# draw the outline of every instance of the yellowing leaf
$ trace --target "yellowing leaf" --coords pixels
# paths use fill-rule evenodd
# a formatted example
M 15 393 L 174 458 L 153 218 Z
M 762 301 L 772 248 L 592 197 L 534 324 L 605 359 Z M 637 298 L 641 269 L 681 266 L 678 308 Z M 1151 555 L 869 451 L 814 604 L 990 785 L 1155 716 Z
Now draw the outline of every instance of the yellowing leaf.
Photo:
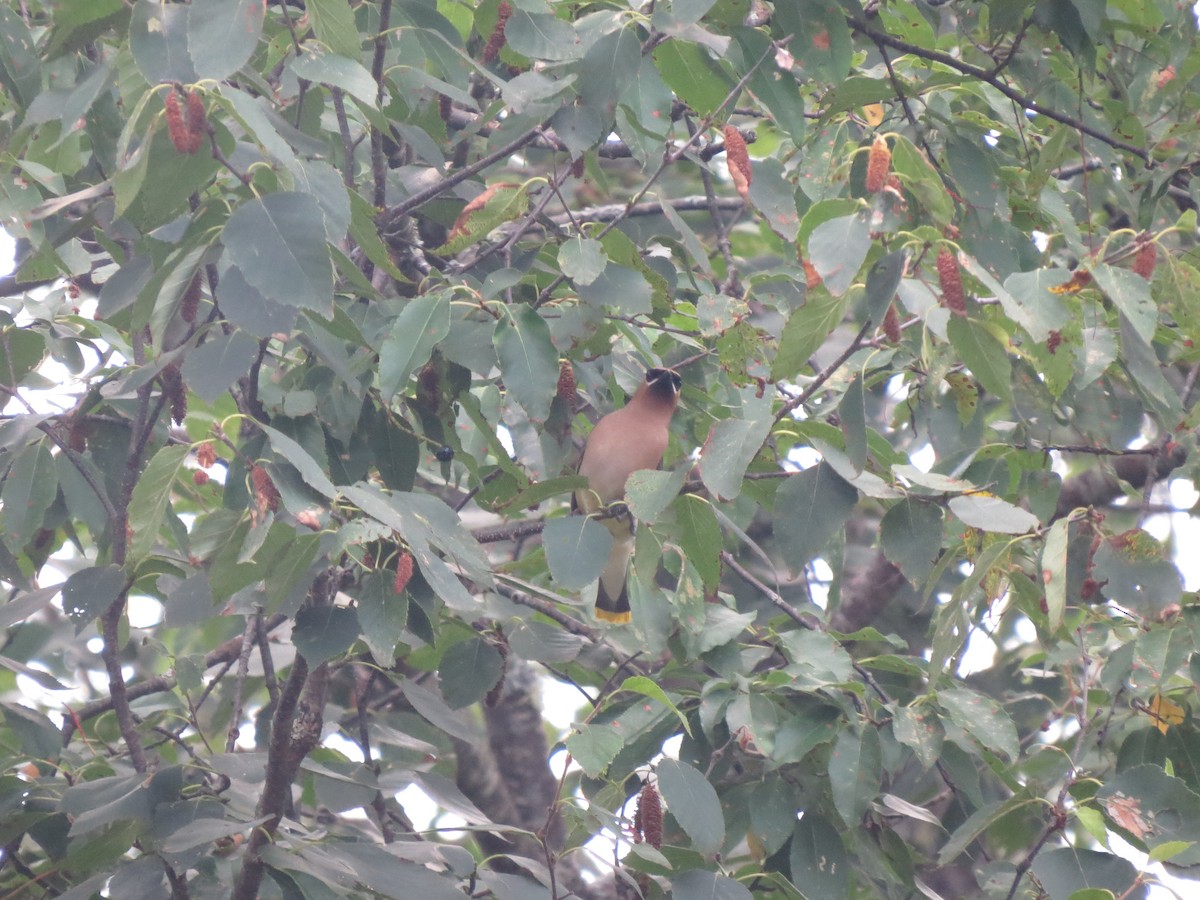
M 1146 710 L 1154 721 L 1155 726 L 1161 733 L 1166 734 L 1169 727 L 1181 725 L 1185 718 L 1186 710 L 1158 692 Z
M 884 115 L 884 108 L 882 104 L 878 103 L 872 103 L 862 107 L 862 113 L 864 118 L 871 128 L 876 127 L 883 121 Z

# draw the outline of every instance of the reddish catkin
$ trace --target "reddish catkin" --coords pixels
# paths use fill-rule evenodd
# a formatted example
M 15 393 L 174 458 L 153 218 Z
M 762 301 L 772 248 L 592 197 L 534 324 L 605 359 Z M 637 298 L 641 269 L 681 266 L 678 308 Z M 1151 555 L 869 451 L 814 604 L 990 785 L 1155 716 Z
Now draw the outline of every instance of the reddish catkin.
M 725 125 L 723 132 L 727 165 L 736 190 L 743 199 L 747 200 L 752 180 L 752 170 L 745 140 L 738 129 L 732 125 Z
M 180 306 L 180 316 L 186 323 L 195 323 L 201 295 L 201 286 L 200 277 L 197 273 L 190 281 L 181 299 Z
M 899 343 L 902 338 L 899 316 L 896 308 L 895 303 L 890 304 L 883 320 L 882 327 L 885 334 L 889 342 L 894 343 Z
M 1146 243 L 1139 248 L 1134 258 L 1133 271 L 1147 281 L 1152 280 L 1153 274 L 1157 261 L 1157 249 L 1155 243 Z
M 577 387 L 575 375 L 572 365 L 569 360 L 561 360 L 560 365 L 560 370 L 556 388 L 557 397 L 564 403 L 570 412 L 574 413 L 576 405 L 576 391 Z
M 1056 330 L 1051 330 L 1048 335 L 1045 344 L 1047 350 L 1051 355 L 1055 354 L 1062 341 L 1061 331 Z
M 183 94 L 186 112 L 180 102 L 180 91 L 172 88 L 165 100 L 165 106 L 168 135 L 177 151 L 182 154 L 191 155 L 198 151 L 204 131 L 205 114 L 203 103 L 197 95 L 189 92 Z
M 203 487 L 209 483 L 210 477 L 207 472 L 200 470 L 193 471 L 193 482 L 198 487 Z
M 78 453 L 82 453 L 86 451 L 90 428 L 87 421 L 79 418 L 72 418 L 69 430 L 68 441 L 68 445 L 71 450 Z
M 398 595 L 403 593 L 412 577 L 414 564 L 413 558 L 410 552 L 404 551 L 398 560 L 393 585 L 393 592 Z
M 439 116 L 444 123 L 449 123 L 453 109 L 453 102 L 451 98 L 444 94 L 438 94 L 438 101 Z
M 506 42 L 505 35 L 506 22 L 511 15 L 513 10 L 508 0 L 502 0 L 498 8 L 496 24 L 485 46 L 482 57 L 483 63 L 490 63 L 495 61 Z
M 663 837 L 663 823 L 661 799 L 657 790 L 653 784 L 645 784 L 640 792 L 634 820 L 635 834 L 635 842 L 643 841 L 657 849 L 661 848 Z
M 198 445 L 196 453 L 197 463 L 202 469 L 212 468 L 216 461 L 216 454 L 212 442 L 206 441 Z
M 280 502 L 280 495 L 268 472 L 260 466 L 254 465 L 251 469 L 251 479 L 257 504 L 260 510 L 273 512 L 277 510 Z
M 186 117 L 188 130 L 193 142 L 194 148 L 192 152 L 198 150 L 203 139 L 207 135 L 208 129 L 206 110 L 203 100 L 199 94 L 190 91 L 185 93 L 186 99 Z
M 187 397 L 186 390 L 178 364 L 172 363 L 164 367 L 160 374 L 164 394 L 171 406 L 171 419 L 177 425 L 183 424 L 187 414 Z
M 886 185 L 890 174 L 891 152 L 885 139 L 881 136 L 876 136 L 869 152 L 865 180 L 865 186 L 868 193 L 874 194 L 880 192 Z
M 957 315 L 966 315 L 965 296 L 961 275 L 956 255 L 948 247 L 941 247 L 937 257 L 936 264 L 944 305 Z

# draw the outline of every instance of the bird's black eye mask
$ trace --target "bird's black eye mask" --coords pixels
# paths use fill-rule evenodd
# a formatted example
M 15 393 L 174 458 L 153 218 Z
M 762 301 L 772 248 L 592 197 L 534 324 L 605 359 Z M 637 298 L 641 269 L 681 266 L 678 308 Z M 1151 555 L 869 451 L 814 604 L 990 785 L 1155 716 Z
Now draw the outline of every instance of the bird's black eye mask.
M 655 386 L 669 383 L 674 393 L 678 393 L 681 389 L 682 381 L 681 376 L 676 372 L 670 369 L 656 367 L 647 370 L 645 378 L 648 385 Z

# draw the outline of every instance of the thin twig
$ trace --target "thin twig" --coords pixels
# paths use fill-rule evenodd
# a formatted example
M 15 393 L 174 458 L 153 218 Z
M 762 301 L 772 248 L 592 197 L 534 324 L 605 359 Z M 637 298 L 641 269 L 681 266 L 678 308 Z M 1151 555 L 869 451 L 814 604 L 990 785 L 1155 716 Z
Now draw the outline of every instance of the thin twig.
M 1011 87 L 997 76 L 987 70 L 963 61 L 947 53 L 923 47 L 895 37 L 889 33 L 876 31 L 868 25 L 867 21 L 857 16 L 847 15 L 846 20 L 854 28 L 873 41 L 883 43 L 893 48 L 925 60 L 942 64 L 991 86 L 1008 98 L 1016 102 L 1025 110 L 1033 112 L 1085 134 L 1113 147 L 1127 152 L 1149 164 L 1153 162 L 1147 150 L 1114 137 L 1074 117 L 1038 103 L 1030 96 Z
M 260 611 L 246 617 L 238 661 L 238 669 L 235 681 L 230 720 L 225 749 L 225 753 L 234 753 L 236 746 L 240 733 L 240 722 L 242 717 L 244 688 L 248 672 L 249 659 L 255 643 Z
M 779 423 L 797 408 L 809 400 L 821 387 L 862 345 L 865 338 L 873 323 L 868 319 L 863 325 L 855 337 L 836 359 L 817 375 L 814 379 L 801 393 L 787 401 L 777 414 L 774 422 Z
M 379 13 L 379 31 L 375 38 L 371 74 L 377 86 L 376 97 L 376 108 L 382 108 L 384 96 L 384 66 L 392 0 L 382 0 Z M 373 186 L 373 203 L 376 209 L 384 207 L 386 200 L 387 160 L 384 151 L 384 135 L 380 129 L 372 127 L 370 131 Z

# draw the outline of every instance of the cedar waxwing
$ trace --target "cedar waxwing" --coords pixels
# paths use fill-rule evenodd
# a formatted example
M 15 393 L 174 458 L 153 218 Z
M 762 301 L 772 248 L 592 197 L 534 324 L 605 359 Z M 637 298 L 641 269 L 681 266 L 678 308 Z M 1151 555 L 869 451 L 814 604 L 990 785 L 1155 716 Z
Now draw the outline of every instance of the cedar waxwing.
M 624 500 L 626 481 L 635 470 L 658 468 L 668 443 L 670 421 L 679 399 L 681 376 L 670 368 L 650 368 L 646 373 L 644 382 L 625 406 L 601 418 L 588 438 L 578 470 L 589 482 L 589 488 L 575 491 L 573 507 L 587 514 L 597 513 L 610 504 Z M 629 560 L 634 546 L 633 521 L 626 513 L 600 520 L 613 535 L 613 543 L 608 562 L 600 577 L 596 603 L 597 618 L 617 623 L 630 622 L 631 615 L 626 583 Z

